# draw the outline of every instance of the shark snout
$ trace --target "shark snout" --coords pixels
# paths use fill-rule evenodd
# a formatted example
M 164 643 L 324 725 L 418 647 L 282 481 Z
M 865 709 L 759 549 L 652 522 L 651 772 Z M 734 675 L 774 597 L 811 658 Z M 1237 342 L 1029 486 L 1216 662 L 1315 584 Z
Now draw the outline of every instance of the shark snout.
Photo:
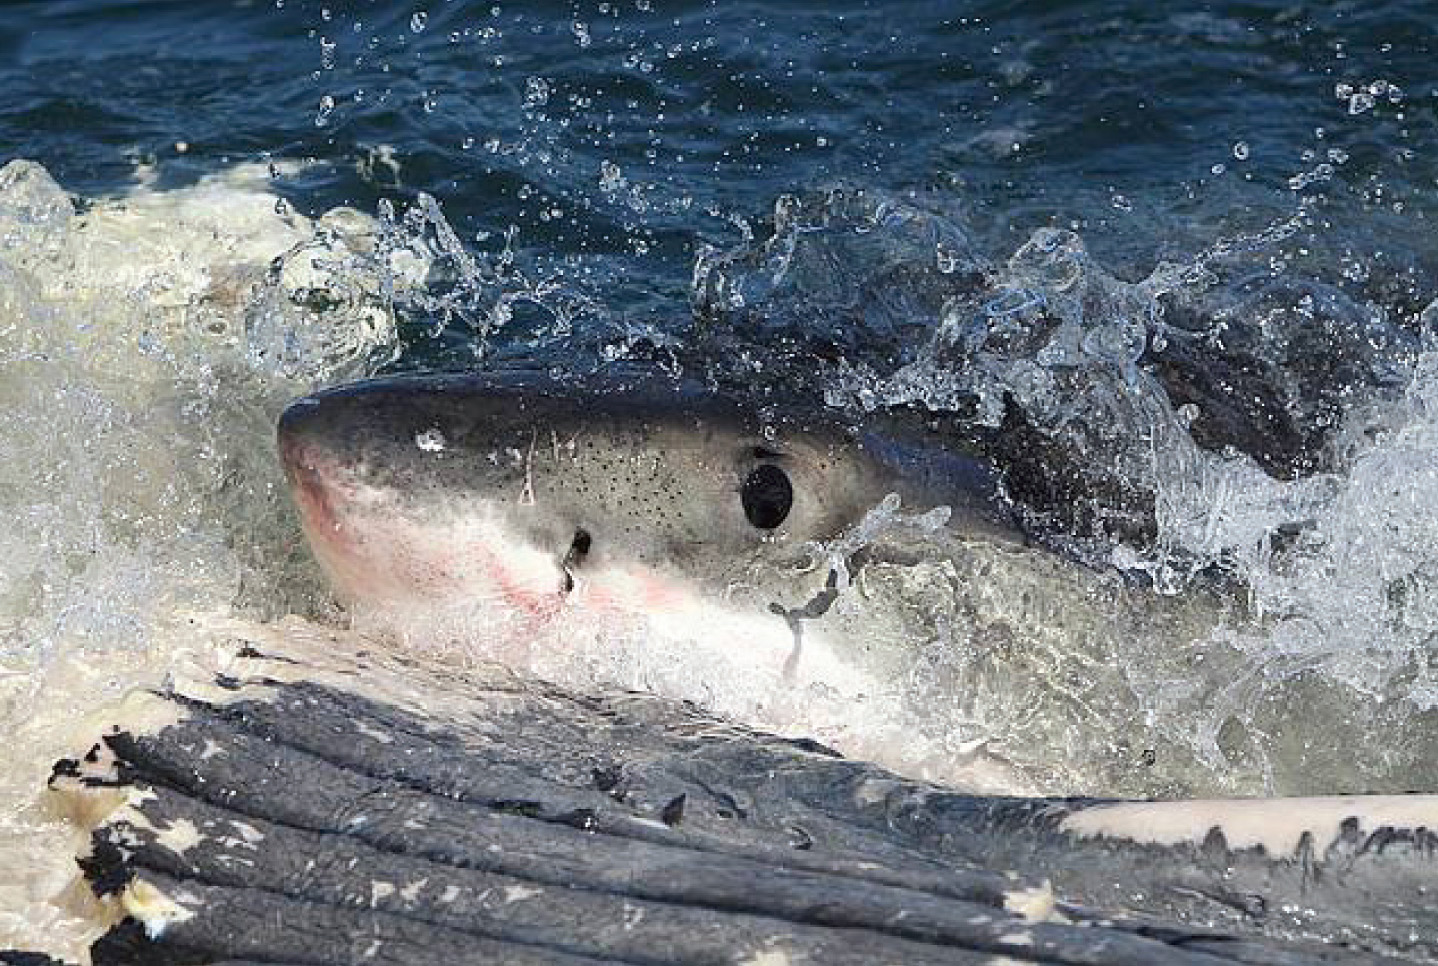
M 314 442 L 319 425 L 320 400 L 312 396 L 305 396 L 289 404 L 281 415 L 277 427 L 277 443 L 283 463 L 288 468 L 300 458 L 306 455 L 305 450 Z
M 277 447 L 304 533 L 316 558 L 343 600 L 366 605 L 450 606 L 470 601 L 496 604 L 534 618 L 554 612 L 560 600 L 582 582 L 592 543 L 588 531 L 557 514 L 547 498 L 526 507 L 512 486 L 475 487 L 493 473 L 512 472 L 503 449 L 468 440 L 462 446 L 452 433 L 453 416 L 423 393 L 353 390 L 344 387 L 296 400 L 282 415 L 277 426 Z M 500 512 L 508 497 L 515 512 Z
M 352 533 L 345 523 L 355 489 L 355 481 L 351 466 L 334 442 L 332 416 L 318 398 L 304 397 L 291 404 L 282 415 L 277 428 L 277 448 L 304 533 L 321 562 L 328 565 L 351 551 Z
M 291 404 L 282 415 L 277 429 L 277 444 L 281 461 L 288 479 L 302 510 L 307 498 L 327 503 L 337 481 L 339 466 L 334 453 L 323 442 L 320 431 L 320 402 L 310 397 L 306 397 Z

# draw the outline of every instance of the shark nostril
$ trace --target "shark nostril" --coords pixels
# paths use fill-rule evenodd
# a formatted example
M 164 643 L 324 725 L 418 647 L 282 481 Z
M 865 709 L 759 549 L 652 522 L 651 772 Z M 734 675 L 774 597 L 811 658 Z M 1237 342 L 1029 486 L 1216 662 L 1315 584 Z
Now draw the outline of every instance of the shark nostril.
M 592 544 L 592 538 L 588 531 L 579 527 L 575 532 L 570 545 L 561 562 L 563 592 L 568 593 L 574 590 L 576 584 L 572 571 L 581 564 L 590 551 Z

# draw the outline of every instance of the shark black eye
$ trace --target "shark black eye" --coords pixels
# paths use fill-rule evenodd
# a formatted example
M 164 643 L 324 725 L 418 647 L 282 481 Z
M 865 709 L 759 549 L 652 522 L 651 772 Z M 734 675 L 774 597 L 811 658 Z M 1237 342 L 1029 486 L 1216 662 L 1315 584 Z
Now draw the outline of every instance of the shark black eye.
M 789 514 L 793 503 L 793 489 L 788 476 L 782 468 L 773 464 L 761 464 L 749 472 L 742 484 L 740 494 L 745 516 L 754 527 L 771 531 L 781 525 Z

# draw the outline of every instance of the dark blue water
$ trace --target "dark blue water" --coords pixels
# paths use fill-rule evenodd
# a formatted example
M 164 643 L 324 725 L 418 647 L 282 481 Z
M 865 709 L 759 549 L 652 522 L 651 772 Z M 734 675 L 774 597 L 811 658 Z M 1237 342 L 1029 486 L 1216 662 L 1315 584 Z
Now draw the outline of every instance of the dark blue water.
M 735 245 L 741 220 L 761 231 L 777 197 L 843 184 L 890 192 L 920 191 L 962 214 L 990 256 L 1006 256 L 1042 224 L 1074 229 L 1111 270 L 1136 274 L 1292 212 L 1299 194 L 1287 182 L 1328 162 L 1335 173 L 1308 186 L 1339 235 L 1325 246 L 1369 257 L 1420 236 L 1433 208 L 1436 18 L 1422 2 L 1357 4 L 1215 3 L 1193 9 L 1136 3 L 576 3 L 70 2 L 8 3 L 0 16 L 4 103 L 0 111 L 0 154 L 38 159 L 69 189 L 93 194 L 122 186 L 137 159 L 154 158 L 176 183 L 236 159 L 319 159 L 323 166 L 278 186 L 307 210 L 432 193 L 474 251 L 499 252 L 509 231 L 520 262 L 561 272 L 565 289 L 593 299 L 597 316 L 666 319 L 686 315 L 691 267 L 702 244 Z M 1377 80 L 1396 86 L 1368 107 L 1334 92 L 1339 83 L 1363 89 Z M 399 171 L 370 163 L 380 146 L 392 147 Z

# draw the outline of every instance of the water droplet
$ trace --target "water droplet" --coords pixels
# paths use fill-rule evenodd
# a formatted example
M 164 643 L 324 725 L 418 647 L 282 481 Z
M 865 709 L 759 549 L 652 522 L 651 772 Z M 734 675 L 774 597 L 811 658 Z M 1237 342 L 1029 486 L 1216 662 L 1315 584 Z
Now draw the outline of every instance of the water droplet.
M 1247 160 L 1250 156 L 1250 148 L 1247 142 L 1243 141 L 1239 141 L 1234 144 L 1233 149 L 1233 155 L 1235 159 L 1242 161 Z
M 425 11 L 421 10 L 415 12 L 412 16 L 410 22 L 410 27 L 411 31 L 417 34 L 423 32 L 427 25 L 428 16 Z
M 624 178 L 620 168 L 615 164 L 605 159 L 601 164 L 600 189 L 608 193 L 616 191 L 624 185 Z
M 527 78 L 524 102 L 525 109 L 533 109 L 547 104 L 550 97 L 550 84 L 542 77 L 535 76 Z
M 1226 170 L 1226 166 L 1222 163 L 1217 163 L 1212 166 L 1211 171 L 1214 175 L 1222 175 Z
M 314 122 L 316 127 L 323 127 L 327 125 L 330 117 L 334 110 L 335 104 L 334 98 L 327 94 L 322 96 L 319 102 L 318 111 L 315 117 Z
M 447 441 L 441 429 L 437 427 L 432 427 L 416 434 L 415 439 L 416 446 L 422 451 L 432 453 L 442 452 L 446 449 Z
M 1361 114 L 1372 108 L 1375 103 L 1374 97 L 1366 92 L 1357 92 L 1349 98 L 1348 111 L 1350 115 L 1356 115 Z
M 1111 204 L 1114 209 L 1125 212 L 1133 211 L 1133 205 L 1132 201 L 1122 194 L 1114 194 L 1111 199 Z

